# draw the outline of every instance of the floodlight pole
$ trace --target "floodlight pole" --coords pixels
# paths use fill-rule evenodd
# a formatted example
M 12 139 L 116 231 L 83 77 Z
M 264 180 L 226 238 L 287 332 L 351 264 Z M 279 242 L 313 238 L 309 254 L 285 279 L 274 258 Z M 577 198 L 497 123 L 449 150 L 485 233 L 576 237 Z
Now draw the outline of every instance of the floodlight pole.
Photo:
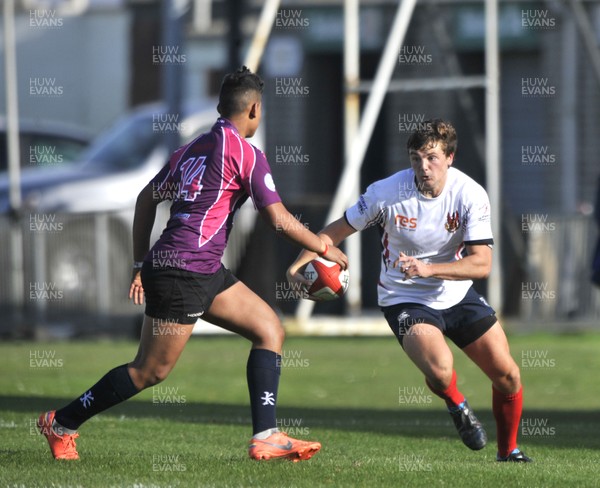
M 345 0 L 344 5 L 344 103 L 345 107 L 344 114 L 344 160 L 346 164 L 350 159 L 352 152 L 352 145 L 358 134 L 360 119 L 360 94 L 358 90 L 360 83 L 360 26 L 359 19 L 360 13 L 359 0 Z M 362 304 L 361 290 L 362 286 L 361 244 L 361 237 L 358 233 L 349 237 L 346 241 L 346 252 L 350 264 L 352 276 L 346 295 L 346 302 L 351 315 L 359 314 Z M 360 177 L 359 174 L 348 191 L 348 201 L 356 201 L 360 194 Z
M 179 53 L 183 50 L 184 42 L 182 33 L 183 27 L 183 18 L 184 12 L 188 5 L 187 0 L 180 1 L 162 0 L 162 26 L 161 41 L 163 48 L 172 49 L 177 48 L 175 52 Z M 163 64 L 161 71 L 161 81 L 162 99 L 165 103 L 167 107 L 167 114 L 179 118 L 181 110 L 183 75 L 183 69 L 179 62 L 171 62 Z M 169 155 L 179 146 L 179 134 L 175 131 L 166 131 L 163 135 L 163 139 Z
M 16 46 L 14 26 L 15 25 L 14 0 L 4 0 L 4 29 L 6 96 L 7 124 L 7 141 L 9 188 L 9 196 L 11 212 L 11 223 L 10 242 L 11 262 L 10 266 L 12 302 L 18 318 L 21 313 L 24 300 L 23 253 L 23 240 L 20 215 L 21 205 L 19 131 L 18 96 L 17 81 Z
M 501 182 L 500 163 L 501 159 L 499 110 L 500 106 L 499 91 L 499 45 L 498 22 L 498 0 L 485 0 L 485 59 L 486 81 L 485 107 L 486 153 L 486 184 L 491 206 L 491 222 L 494 239 L 494 251 L 492 255 L 492 270 L 488 282 L 488 298 L 493 307 L 501 313 L 503 305 L 501 247 Z

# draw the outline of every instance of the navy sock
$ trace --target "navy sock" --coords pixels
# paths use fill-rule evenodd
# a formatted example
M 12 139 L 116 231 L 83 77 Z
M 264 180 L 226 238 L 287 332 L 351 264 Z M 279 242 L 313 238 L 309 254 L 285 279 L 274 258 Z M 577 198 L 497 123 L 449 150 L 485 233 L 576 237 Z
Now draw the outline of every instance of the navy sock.
M 247 379 L 250 396 L 253 430 L 254 434 L 276 427 L 276 407 L 277 395 L 281 366 L 281 356 L 275 352 L 263 349 L 251 349 L 247 364 Z
M 57 423 L 69 429 L 77 430 L 81 424 L 95 415 L 109 408 L 130 398 L 139 392 L 133 383 L 127 369 L 127 363 L 113 369 L 104 376 L 93 386 L 80 397 L 61 409 L 56 411 L 55 418 Z

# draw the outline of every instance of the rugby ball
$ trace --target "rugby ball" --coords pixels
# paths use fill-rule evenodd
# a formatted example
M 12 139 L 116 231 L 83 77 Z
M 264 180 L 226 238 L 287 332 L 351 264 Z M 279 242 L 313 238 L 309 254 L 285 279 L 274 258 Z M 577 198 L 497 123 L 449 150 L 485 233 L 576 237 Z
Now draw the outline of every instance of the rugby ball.
M 349 282 L 349 274 L 347 270 L 342 270 L 338 264 L 320 257 L 313 260 L 306 265 L 304 272 L 304 277 L 311 283 L 307 290 L 309 298 L 316 301 L 328 301 L 336 299 L 342 296 L 346 292 Z

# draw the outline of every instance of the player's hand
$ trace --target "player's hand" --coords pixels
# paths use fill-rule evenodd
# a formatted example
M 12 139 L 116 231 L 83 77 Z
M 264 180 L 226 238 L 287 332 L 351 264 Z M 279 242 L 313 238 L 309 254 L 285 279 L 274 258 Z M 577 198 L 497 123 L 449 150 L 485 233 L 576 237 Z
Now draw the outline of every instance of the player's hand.
M 133 270 L 132 275 L 132 279 L 129 292 L 129 299 L 133 299 L 134 304 L 139 305 L 144 304 L 144 292 L 141 279 L 141 269 L 137 268 Z
M 300 269 L 296 270 L 292 266 L 287 270 L 286 275 L 288 282 L 292 284 L 292 290 L 301 289 L 304 295 L 302 298 L 317 302 L 324 301 L 324 299 L 315 297 L 308 295 L 308 290 L 311 284 L 311 282 L 305 278 L 304 274 Z M 305 268 L 303 266 L 301 269 Z
M 346 255 L 337 247 L 333 245 L 328 245 L 327 252 L 320 255 L 322 257 L 327 260 L 332 261 L 340 265 L 341 269 L 343 270 L 347 269 L 348 265 L 348 259 Z
M 419 277 L 426 278 L 431 276 L 431 269 L 428 264 L 416 258 L 408 256 L 401 252 L 399 258 L 394 263 L 394 267 L 400 267 L 401 272 L 405 275 L 404 280 Z
M 306 292 L 311 284 L 311 282 L 305 278 L 303 273 L 300 268 L 295 268 L 294 266 L 290 266 L 286 272 L 286 277 L 289 283 L 296 286 L 301 287 Z

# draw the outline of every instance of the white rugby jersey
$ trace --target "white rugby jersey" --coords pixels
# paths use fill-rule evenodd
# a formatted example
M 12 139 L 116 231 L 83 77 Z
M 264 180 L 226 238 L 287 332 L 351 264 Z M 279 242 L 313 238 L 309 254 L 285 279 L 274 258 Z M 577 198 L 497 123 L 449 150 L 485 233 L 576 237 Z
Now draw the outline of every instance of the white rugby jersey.
M 447 263 L 462 259 L 465 245 L 472 243 L 493 244 L 491 227 L 489 198 L 485 190 L 471 178 L 451 166 L 448 171 L 446 184 L 441 194 L 435 198 L 426 198 L 417 189 L 414 171 L 407 169 L 370 185 L 355 205 L 345 211 L 345 218 L 350 225 L 359 231 L 375 225 L 379 226 L 381 234 L 382 260 L 378 291 L 378 302 L 381 307 L 407 302 L 423 304 L 435 309 L 446 309 L 455 305 L 463 299 L 472 284 L 472 280 L 446 280 L 435 278 L 417 278 L 405 280 L 399 265 L 393 266 L 401 252 L 429 263 Z

